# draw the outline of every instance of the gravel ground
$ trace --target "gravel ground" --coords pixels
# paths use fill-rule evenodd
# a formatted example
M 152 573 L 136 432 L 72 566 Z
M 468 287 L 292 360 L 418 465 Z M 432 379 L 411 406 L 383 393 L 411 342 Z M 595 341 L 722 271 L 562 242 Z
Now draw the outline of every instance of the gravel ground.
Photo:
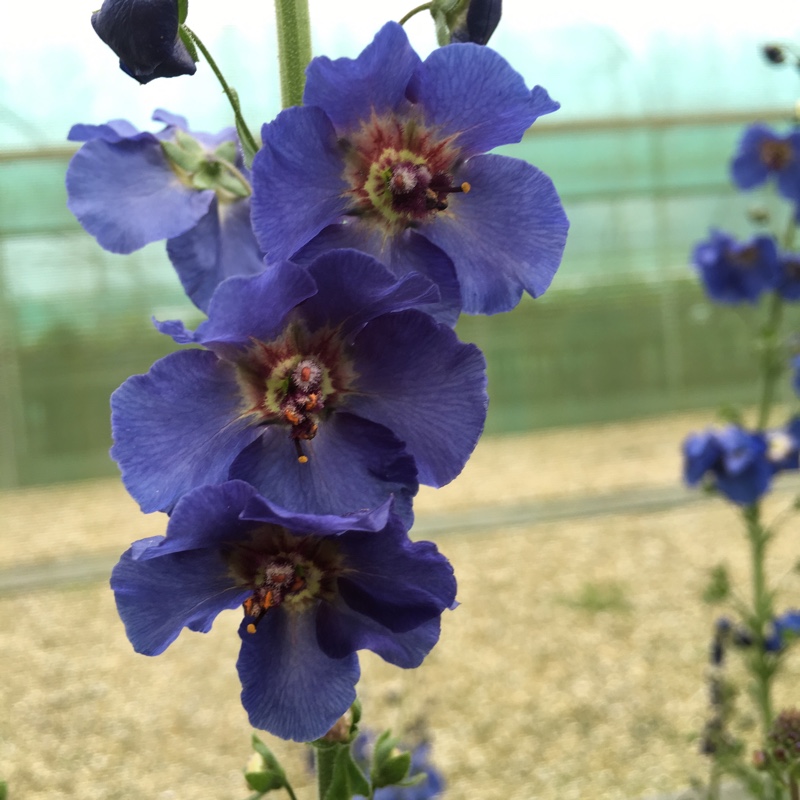
M 447 800 L 630 799 L 678 789 L 706 770 L 693 738 L 703 724 L 706 699 L 704 681 L 709 632 L 716 612 L 698 602 L 710 566 L 725 560 L 735 579 L 745 586 L 747 551 L 735 516 L 724 503 L 711 499 L 654 513 L 629 513 L 441 535 L 437 542 L 456 567 L 461 606 L 445 615 L 441 642 L 419 670 L 405 672 L 364 653 L 360 692 L 367 724 L 413 735 L 424 727 L 433 742 L 433 757 L 448 779 Z M 150 659 L 131 652 L 107 586 L 91 584 L 0 598 L 0 777 L 8 780 L 11 800 L 243 800 L 248 793 L 241 779 L 251 732 L 238 698 L 236 612 L 224 612 L 207 636 L 185 632 L 161 657 Z M 676 484 L 679 471 L 678 443 L 687 431 L 703 427 L 710 415 L 697 414 L 485 440 L 460 479 L 439 492 L 421 492 L 418 516 L 533 502 Z M 4 532 L 0 566 L 40 563 L 126 546 L 132 539 L 163 532 L 163 516 L 143 517 L 115 481 L 104 481 L 0 493 Z M 779 586 L 782 606 L 799 606 L 795 518 L 785 524 L 771 551 L 771 574 Z M 289 767 L 301 800 L 311 800 L 313 792 L 303 768 L 302 748 L 265 737 Z M 779 687 L 779 703 L 795 704 L 800 660 L 790 661 Z M 773 497 L 771 513 L 778 513 L 790 499 L 787 485 Z

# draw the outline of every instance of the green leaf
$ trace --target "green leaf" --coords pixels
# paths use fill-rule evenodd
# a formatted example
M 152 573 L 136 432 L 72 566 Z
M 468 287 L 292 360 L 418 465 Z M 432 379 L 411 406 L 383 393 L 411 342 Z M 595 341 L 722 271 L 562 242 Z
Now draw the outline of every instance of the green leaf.
M 188 16 L 188 0 L 177 0 L 178 8 L 178 19 L 179 25 L 184 24 Z
M 722 602 L 729 597 L 731 589 L 730 581 L 726 567 L 720 564 L 710 570 L 709 577 L 709 581 L 702 593 L 702 598 L 705 603 L 712 604 L 717 604 Z
M 349 745 L 338 745 L 338 751 L 335 757 L 332 778 L 327 790 L 322 800 L 352 800 L 354 795 L 369 796 L 371 791 L 369 782 L 351 756 Z
M 0 781 L 0 800 L 7 800 L 8 796 L 8 789 L 6 781 Z

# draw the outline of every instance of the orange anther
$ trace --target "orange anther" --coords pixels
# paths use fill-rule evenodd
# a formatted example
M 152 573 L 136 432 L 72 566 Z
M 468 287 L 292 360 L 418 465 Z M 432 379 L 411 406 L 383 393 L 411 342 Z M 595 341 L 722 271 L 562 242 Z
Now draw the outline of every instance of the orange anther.
M 301 380 L 304 382 L 309 382 L 311 375 L 311 368 L 308 366 L 306 366 L 301 369 Z
M 296 576 L 290 588 L 290 591 L 296 592 L 304 588 L 306 583 L 304 579 L 300 576 Z
M 256 632 L 256 628 L 255 624 L 251 623 L 247 625 L 246 629 L 249 634 L 253 634 Z
M 308 462 L 308 457 L 304 455 L 300 455 L 297 459 L 299 463 L 304 464 Z
M 471 185 L 467 182 L 466 181 L 461 184 L 461 191 L 464 193 L 468 193 L 471 189 Z
M 291 409 L 288 408 L 284 410 L 284 417 L 290 424 L 295 425 L 299 424 L 302 420 L 302 417 L 298 413 Z
M 243 606 L 245 613 L 249 616 L 253 616 L 253 609 L 255 602 L 251 596 L 244 601 Z
M 270 608 L 273 604 L 273 594 L 271 590 L 266 592 L 266 594 L 262 602 L 262 606 L 265 610 Z

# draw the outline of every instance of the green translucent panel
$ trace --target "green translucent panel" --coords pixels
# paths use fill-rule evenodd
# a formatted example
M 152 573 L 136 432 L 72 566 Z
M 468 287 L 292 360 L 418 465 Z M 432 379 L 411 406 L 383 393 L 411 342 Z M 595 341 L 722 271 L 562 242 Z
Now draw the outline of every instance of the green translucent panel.
M 562 196 L 572 224 L 564 262 L 550 290 L 540 300 L 525 300 L 515 312 L 490 318 L 463 318 L 457 329 L 463 338 L 476 342 L 487 352 L 491 401 L 487 432 L 510 432 L 545 426 L 587 423 L 754 399 L 751 333 L 759 309 L 721 309 L 706 302 L 688 264 L 690 251 L 712 223 L 747 236 L 746 210 L 765 195 L 740 196 L 727 180 L 727 165 L 742 125 L 724 120 L 674 125 L 652 120 L 615 129 L 538 125 L 519 147 L 502 151 L 528 159 L 551 175 Z M 150 315 L 196 322 L 199 316 L 185 297 L 159 243 L 124 258 L 103 252 L 67 212 L 63 179 L 69 152 L 63 150 L 0 160 L 0 487 L 115 473 L 107 454 L 110 441 L 107 397 L 128 375 L 145 371 L 174 345 L 150 326 Z M 797 315 L 790 310 L 788 326 L 797 324 Z

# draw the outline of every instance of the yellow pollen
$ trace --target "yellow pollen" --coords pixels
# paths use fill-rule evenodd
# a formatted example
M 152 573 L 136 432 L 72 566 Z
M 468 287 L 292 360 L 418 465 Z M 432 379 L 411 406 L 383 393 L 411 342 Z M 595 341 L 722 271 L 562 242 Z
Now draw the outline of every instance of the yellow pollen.
M 308 462 L 308 457 L 305 455 L 300 455 L 302 456 L 298 456 L 298 463 L 304 464 Z
M 464 193 L 468 193 L 471 189 L 471 185 L 467 182 L 466 181 L 461 184 L 461 191 Z
M 254 634 L 256 631 L 256 625 L 252 623 L 251 623 L 247 625 L 246 629 L 249 634 Z

